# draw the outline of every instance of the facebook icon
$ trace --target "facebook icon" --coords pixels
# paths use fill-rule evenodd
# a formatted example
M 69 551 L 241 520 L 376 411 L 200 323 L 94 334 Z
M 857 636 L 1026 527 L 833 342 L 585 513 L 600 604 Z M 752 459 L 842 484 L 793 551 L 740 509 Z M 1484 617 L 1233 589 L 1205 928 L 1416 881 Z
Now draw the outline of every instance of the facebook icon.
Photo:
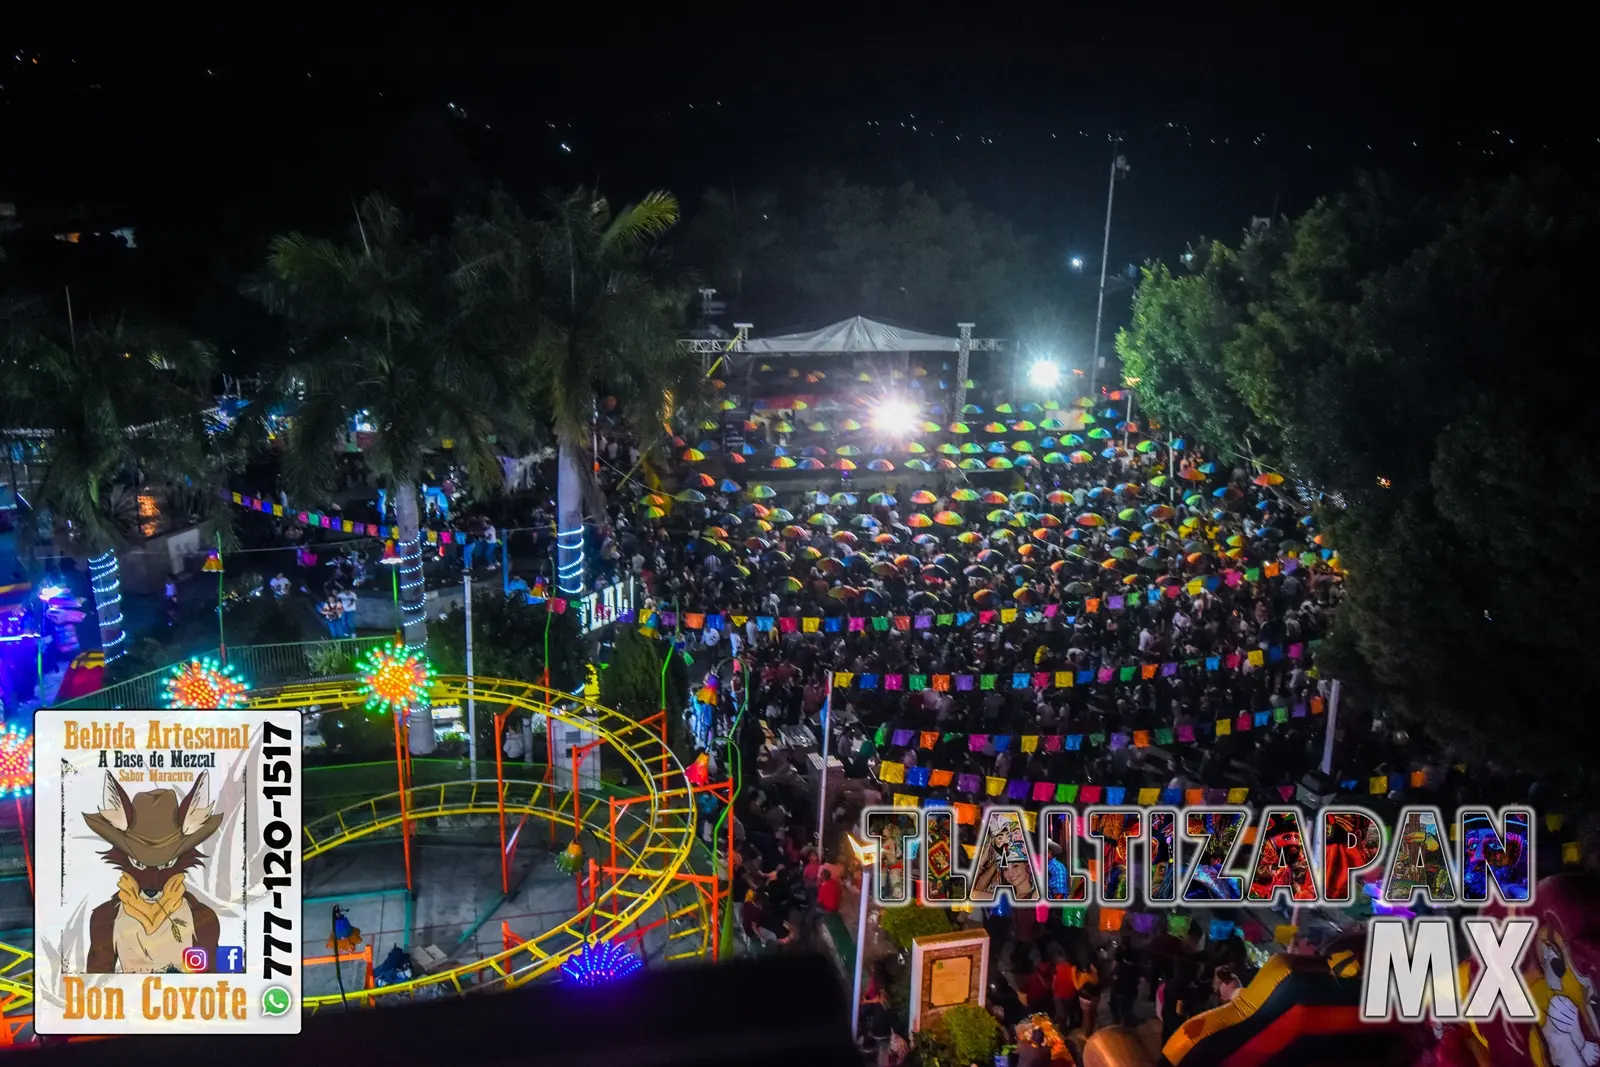
M 242 948 L 237 946 L 219 946 L 216 953 L 216 972 L 221 973 L 244 973 L 244 954 Z

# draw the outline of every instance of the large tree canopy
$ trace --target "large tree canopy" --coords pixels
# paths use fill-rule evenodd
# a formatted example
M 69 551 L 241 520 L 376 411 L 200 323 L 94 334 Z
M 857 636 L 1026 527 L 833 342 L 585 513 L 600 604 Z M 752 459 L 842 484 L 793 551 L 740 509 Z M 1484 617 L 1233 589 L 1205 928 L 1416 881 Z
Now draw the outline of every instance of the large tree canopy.
M 1009 326 L 1035 313 L 1042 289 L 1036 242 L 1015 232 L 1011 224 L 975 208 L 957 189 L 936 195 L 908 183 L 886 188 L 854 184 L 835 176 L 811 176 L 783 194 L 763 190 L 741 195 L 713 190 L 706 194 L 688 229 L 687 249 L 709 282 L 731 296 L 745 298 L 741 313 L 782 322 L 827 320 L 862 314 L 945 332 L 958 320 Z
M 1405 717 L 1425 722 L 1438 737 L 1479 753 L 1558 773 L 1574 769 L 1564 753 L 1586 733 L 1583 715 L 1600 692 L 1583 659 L 1600 637 L 1600 579 L 1577 558 L 1600 517 L 1600 454 L 1593 445 L 1600 418 L 1586 401 L 1587 367 L 1597 343 L 1595 323 L 1570 297 L 1572 280 L 1589 272 L 1597 222 L 1593 195 L 1560 174 L 1543 174 L 1434 201 L 1410 200 L 1373 180 L 1245 243 L 1237 250 L 1214 245 L 1187 276 L 1149 267 L 1117 349 L 1151 411 L 1225 449 L 1279 468 L 1315 492 L 1348 571 L 1348 599 L 1324 665 Z

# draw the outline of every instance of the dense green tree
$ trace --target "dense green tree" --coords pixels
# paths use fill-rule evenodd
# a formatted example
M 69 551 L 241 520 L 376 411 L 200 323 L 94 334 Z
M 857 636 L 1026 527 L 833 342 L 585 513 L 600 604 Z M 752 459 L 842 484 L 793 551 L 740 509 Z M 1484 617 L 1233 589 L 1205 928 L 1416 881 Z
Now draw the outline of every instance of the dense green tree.
M 39 299 L 18 298 L 0 305 L 0 365 L 6 368 L 6 388 L 0 391 L 0 426 L 36 447 L 30 503 L 44 521 L 21 524 L 24 539 L 46 527 L 56 551 L 88 562 L 103 647 L 108 662 L 125 652 L 117 552 L 140 537 L 139 495 L 188 501 L 200 514 L 225 524 L 229 520 L 214 491 L 225 477 L 229 457 L 211 441 L 205 414 L 213 402 L 209 384 L 215 363 L 209 347 L 175 333 L 118 320 L 102 324 L 51 314 Z
M 1588 362 L 1597 344 L 1595 322 L 1571 297 L 1574 280 L 1589 274 L 1598 215 L 1592 193 L 1561 174 L 1540 174 L 1434 201 L 1408 201 L 1376 181 L 1317 206 L 1238 258 L 1254 260 L 1247 271 L 1178 278 L 1152 267 L 1135 303 L 1134 325 L 1118 341 L 1153 410 L 1190 418 L 1220 447 L 1242 425 L 1254 436 L 1258 455 L 1321 495 L 1321 511 L 1348 570 L 1348 595 L 1323 664 L 1386 707 L 1475 753 L 1573 779 L 1588 772 L 1566 757 L 1600 688 L 1581 658 L 1600 636 L 1594 605 L 1600 581 L 1576 554 L 1600 515 L 1600 454 L 1592 447 L 1600 422 L 1588 403 Z M 1209 393 L 1193 386 L 1197 380 L 1223 383 Z
M 643 636 L 633 625 L 621 625 L 618 630 L 609 664 L 601 674 L 601 704 L 634 718 L 646 718 L 660 709 L 663 684 L 663 654 L 665 646 L 657 640 Z
M 525 403 L 551 422 L 558 445 L 558 589 L 571 596 L 587 589 L 583 552 L 585 513 L 599 514 L 601 502 L 593 473 L 592 443 L 598 397 L 613 396 L 631 425 L 643 435 L 662 423 L 671 410 L 690 404 L 701 386 L 699 359 L 680 350 L 678 321 L 689 292 L 667 263 L 658 242 L 678 221 L 678 204 L 670 193 L 655 192 L 617 211 L 596 191 L 583 189 L 548 196 L 539 215 L 528 217 L 505 196 L 496 197 L 483 217 L 465 221 L 458 231 L 459 277 L 475 295 L 480 318 L 501 321 L 502 359 L 525 371 Z
M 550 613 L 544 603 L 530 605 L 522 595 L 503 597 L 496 591 L 488 594 L 478 591 L 473 600 L 473 661 L 475 676 L 543 683 L 547 637 L 551 688 L 570 693 L 586 680 L 587 655 L 575 613 Z M 465 675 L 465 610 L 457 607 L 431 629 L 429 648 L 433 663 L 441 673 Z M 492 759 L 495 749 L 493 717 L 501 708 L 479 701 L 477 731 L 480 756 Z M 519 729 L 519 716 L 508 719 L 507 730 Z
M 323 498 L 334 484 L 333 471 L 345 434 L 358 414 L 373 427 L 372 443 L 363 450 L 367 464 L 390 488 L 401 536 L 402 575 L 401 606 L 406 644 L 418 648 L 427 640 L 419 546 L 419 483 L 441 438 L 450 438 L 476 486 L 492 489 L 500 483 L 501 469 L 493 443 L 496 431 L 519 414 L 505 366 L 463 331 L 461 299 L 445 244 L 420 237 L 395 205 L 375 194 L 360 204 L 352 231 L 342 242 L 291 232 L 271 241 L 263 274 L 246 288 L 283 319 L 289 331 L 288 350 L 278 373 L 277 396 L 253 407 L 259 416 L 276 409 L 290 415 L 284 462 L 285 473 L 298 490 Z
M 776 195 L 769 190 L 759 190 L 741 197 L 736 190 L 709 189 L 705 192 L 685 235 L 686 251 L 691 261 L 700 265 L 708 281 L 727 297 L 738 299 L 745 295 L 747 287 L 760 282 L 779 237 Z
M 474 672 L 482 676 L 542 683 L 548 622 L 550 685 L 567 693 L 584 681 L 586 658 L 583 639 L 574 613 L 549 613 L 544 603 L 529 605 L 521 594 L 503 598 L 497 591 L 487 594 L 476 592 L 473 604 Z M 465 612 L 457 606 L 438 624 L 430 641 L 430 659 L 442 674 L 465 674 Z
M 965 321 L 990 320 L 1027 302 L 1036 278 L 1030 258 L 1031 243 L 1002 220 L 979 211 L 957 193 L 941 199 L 908 183 L 887 190 L 834 180 L 812 190 L 800 211 L 787 224 L 779 258 L 795 288 L 819 307 L 883 316 L 926 325 Z
M 1032 320 L 1040 306 L 1056 302 L 1033 239 L 1018 234 L 1008 222 L 973 207 L 958 188 L 936 195 L 908 183 L 886 188 L 851 183 L 836 175 L 811 175 L 780 195 L 766 190 L 739 196 L 716 190 L 707 193 L 689 227 L 687 252 L 709 280 L 741 302 L 742 313 L 779 316 L 780 321 L 822 321 L 860 314 L 947 332 L 955 321 L 975 321 L 998 333 Z

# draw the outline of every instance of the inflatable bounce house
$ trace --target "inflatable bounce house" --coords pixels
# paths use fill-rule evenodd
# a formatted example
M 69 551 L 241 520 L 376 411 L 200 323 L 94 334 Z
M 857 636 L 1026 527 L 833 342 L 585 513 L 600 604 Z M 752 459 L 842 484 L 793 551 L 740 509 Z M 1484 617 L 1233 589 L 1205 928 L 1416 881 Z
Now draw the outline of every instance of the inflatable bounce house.
M 1539 921 L 1538 934 L 1523 959 L 1524 977 L 1540 1016 L 1536 1025 L 1498 1020 L 1492 1024 L 1368 1023 L 1359 1017 L 1365 937 L 1360 930 L 1336 943 L 1325 955 L 1274 954 L 1231 1002 L 1188 1020 L 1169 1040 L 1154 1062 L 1127 1030 L 1114 1027 L 1094 1033 L 1083 1050 L 1084 1067 L 1495 1067 L 1597 1067 L 1600 1063 L 1600 1000 L 1594 984 L 1600 977 L 1600 878 L 1585 874 L 1561 874 L 1539 881 L 1532 905 L 1486 909 L 1486 915 L 1526 915 Z M 1464 962 L 1458 978 L 1464 996 L 1475 976 Z

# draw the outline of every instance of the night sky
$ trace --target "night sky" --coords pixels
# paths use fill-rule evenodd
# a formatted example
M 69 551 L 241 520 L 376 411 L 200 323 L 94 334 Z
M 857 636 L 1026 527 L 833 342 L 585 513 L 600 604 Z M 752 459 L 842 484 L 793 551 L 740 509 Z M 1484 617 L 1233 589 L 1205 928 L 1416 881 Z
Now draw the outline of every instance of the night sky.
M 652 26 L 616 9 L 584 22 L 505 18 L 335 17 L 274 24 L 227 18 L 201 32 L 102 23 L 14 37 L 0 56 L 0 200 L 14 201 L 27 231 L 137 226 L 143 262 L 132 280 L 168 307 L 187 298 L 170 290 L 217 284 L 258 262 L 266 235 L 288 227 L 326 231 L 346 224 L 352 199 L 380 186 L 446 205 L 453 191 L 498 183 L 529 199 L 546 187 L 598 182 L 616 200 L 664 185 L 691 206 L 705 186 L 779 184 L 812 167 L 838 170 L 855 180 L 962 186 L 974 202 L 1041 236 L 1052 253 L 1097 263 L 1112 132 L 1121 131 L 1132 174 L 1118 187 L 1112 265 L 1174 255 L 1199 235 L 1234 240 L 1252 215 L 1297 211 L 1348 184 L 1357 168 L 1379 169 L 1428 189 L 1547 161 L 1590 167 L 1600 146 L 1576 34 L 1469 15 L 1368 18 L 1334 7 L 1319 21 L 1273 14 L 1222 19 L 1160 13 L 1160 5 L 1119 5 L 1127 14 L 992 3 L 930 17 L 905 6 L 847 8 L 774 4 L 759 17 Z

